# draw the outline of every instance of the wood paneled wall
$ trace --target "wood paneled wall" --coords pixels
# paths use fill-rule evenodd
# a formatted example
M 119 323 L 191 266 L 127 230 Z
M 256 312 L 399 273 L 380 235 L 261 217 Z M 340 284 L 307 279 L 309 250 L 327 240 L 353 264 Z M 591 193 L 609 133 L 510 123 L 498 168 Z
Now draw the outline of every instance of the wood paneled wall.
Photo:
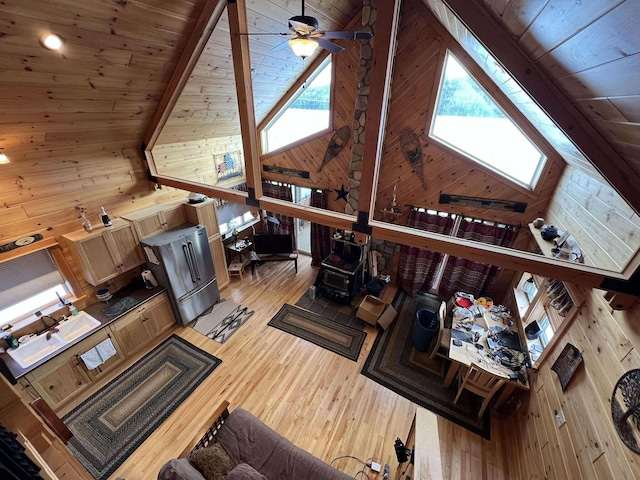
M 639 304 L 626 311 L 612 311 L 601 291 L 575 286 L 585 299 L 585 303 L 565 335 L 549 355 L 537 373 L 532 376 L 530 399 L 524 399 L 513 420 L 507 425 L 501 424 L 501 436 L 506 446 L 511 478 L 550 479 L 628 479 L 640 477 L 640 458 L 624 445 L 615 431 L 611 417 L 611 396 L 615 385 L 620 376 L 630 369 L 640 368 L 640 332 L 638 326 L 640 319 Z M 556 374 L 549 369 L 568 341 L 583 352 L 584 361 L 563 393 Z M 566 424 L 560 427 L 556 425 L 555 414 L 561 409 L 566 417 Z
M 633 257 L 640 247 L 640 218 L 612 188 L 596 180 L 579 169 L 568 167 L 562 176 L 549 208 L 547 222 L 571 233 L 585 253 L 585 263 L 599 266 L 620 272 Z

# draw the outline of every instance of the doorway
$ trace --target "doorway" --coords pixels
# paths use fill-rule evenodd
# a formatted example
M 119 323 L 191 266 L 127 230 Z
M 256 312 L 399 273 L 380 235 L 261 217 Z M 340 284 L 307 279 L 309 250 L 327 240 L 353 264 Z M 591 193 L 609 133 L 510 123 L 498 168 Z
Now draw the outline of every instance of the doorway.
M 297 250 L 301 253 L 311 255 L 311 222 L 301 219 L 296 218 L 295 221 L 296 228 Z M 310 188 L 294 186 L 294 201 L 296 204 L 310 206 L 311 189 Z

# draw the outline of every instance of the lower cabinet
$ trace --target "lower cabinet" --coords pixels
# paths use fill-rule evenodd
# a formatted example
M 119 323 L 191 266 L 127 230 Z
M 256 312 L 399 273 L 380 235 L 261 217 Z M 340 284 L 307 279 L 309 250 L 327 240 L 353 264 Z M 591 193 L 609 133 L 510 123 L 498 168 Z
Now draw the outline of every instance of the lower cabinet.
M 175 326 L 175 319 L 166 293 L 163 293 L 142 304 L 135 310 L 65 351 L 21 378 L 20 383 L 35 397 L 39 396 L 58 414 L 61 409 L 70 410 L 69 404 L 76 400 L 80 400 L 92 393 L 104 384 L 103 380 L 112 378 L 122 370 L 124 361 L 146 348 L 152 347 L 157 338 Z M 117 353 L 101 365 L 93 369 L 89 370 L 80 356 L 103 341 L 110 337 Z
M 117 321 L 110 325 L 111 330 L 119 343 L 128 356 L 138 352 L 149 345 L 158 337 L 175 325 L 175 321 L 166 292 L 143 304 L 137 309 L 121 318 Z

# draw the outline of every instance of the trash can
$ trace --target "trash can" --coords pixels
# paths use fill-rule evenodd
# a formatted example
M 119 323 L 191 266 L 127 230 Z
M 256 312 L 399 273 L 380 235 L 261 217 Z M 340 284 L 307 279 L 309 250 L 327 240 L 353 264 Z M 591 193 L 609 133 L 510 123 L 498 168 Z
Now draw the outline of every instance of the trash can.
M 439 317 L 433 312 L 421 309 L 416 312 L 416 317 L 413 328 L 412 337 L 414 348 L 420 352 L 425 352 L 429 350 L 429 347 L 434 337 L 437 333 L 439 329 Z

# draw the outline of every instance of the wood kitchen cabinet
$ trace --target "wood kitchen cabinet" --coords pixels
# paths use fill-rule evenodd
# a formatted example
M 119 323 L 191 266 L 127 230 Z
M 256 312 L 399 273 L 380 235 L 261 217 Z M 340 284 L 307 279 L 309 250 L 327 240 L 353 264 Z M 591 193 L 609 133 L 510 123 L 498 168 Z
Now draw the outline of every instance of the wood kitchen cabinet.
M 138 308 L 114 322 L 110 327 L 119 345 L 121 346 L 127 357 L 136 353 L 146 347 L 158 337 L 175 326 L 175 320 L 166 292 L 162 294 L 143 304 Z
M 188 222 L 184 202 L 182 201 L 164 204 L 125 215 L 124 218 L 132 222 L 140 241 L 152 236 L 178 227 Z
M 139 265 L 143 264 L 145 260 L 132 224 L 122 219 L 114 219 L 112 227 L 97 227 L 92 232 L 78 231 L 64 235 L 63 238 L 69 248 L 74 259 L 82 270 L 84 278 L 93 285 L 98 285 L 127 271 Z
M 26 375 L 26 379 L 30 385 L 37 393 L 54 411 L 77 397 L 91 387 L 93 383 L 103 378 L 121 363 L 125 358 L 117 342 L 113 341 L 117 353 L 97 368 L 90 370 L 85 365 L 80 356 L 109 337 L 109 329 L 103 329 L 65 351 L 46 363 Z
M 228 271 L 225 250 L 220 233 L 208 238 L 209 242 L 214 264 L 218 286 L 219 289 L 225 286 L 229 283 L 230 279 Z

